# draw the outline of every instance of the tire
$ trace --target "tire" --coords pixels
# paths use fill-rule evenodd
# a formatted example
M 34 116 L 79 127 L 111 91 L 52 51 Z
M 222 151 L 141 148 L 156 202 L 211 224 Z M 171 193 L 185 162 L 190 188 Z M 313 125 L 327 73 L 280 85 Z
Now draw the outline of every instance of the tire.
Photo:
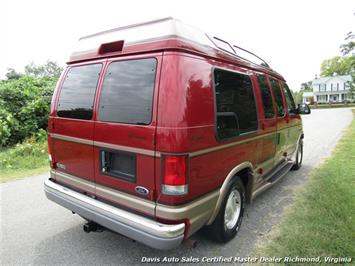
M 245 203 L 245 189 L 243 183 L 238 176 L 233 182 L 229 188 L 227 193 L 223 201 L 220 209 L 213 223 L 207 228 L 212 238 L 218 242 L 225 243 L 229 241 L 235 237 L 240 228 L 243 216 Z M 234 204 L 234 199 L 237 204 Z
M 302 164 L 303 156 L 303 140 L 301 139 L 299 143 L 297 151 L 296 160 L 294 164 L 291 169 L 293 170 L 297 170 L 301 168 Z

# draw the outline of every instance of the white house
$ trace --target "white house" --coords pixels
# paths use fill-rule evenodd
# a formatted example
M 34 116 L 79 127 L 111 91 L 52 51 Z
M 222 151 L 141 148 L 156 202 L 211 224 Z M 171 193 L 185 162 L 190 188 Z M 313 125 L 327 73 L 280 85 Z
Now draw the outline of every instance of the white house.
M 303 99 L 303 103 L 309 104 L 313 104 L 314 102 L 314 93 L 312 92 L 303 92 L 303 96 L 302 94 Z
M 335 76 L 328 77 L 316 78 L 312 81 L 313 93 L 314 101 L 318 103 L 342 102 L 347 101 L 353 99 L 349 99 L 349 91 L 350 87 L 348 83 L 353 81 L 350 75 L 341 75 L 343 76 L 333 75 Z

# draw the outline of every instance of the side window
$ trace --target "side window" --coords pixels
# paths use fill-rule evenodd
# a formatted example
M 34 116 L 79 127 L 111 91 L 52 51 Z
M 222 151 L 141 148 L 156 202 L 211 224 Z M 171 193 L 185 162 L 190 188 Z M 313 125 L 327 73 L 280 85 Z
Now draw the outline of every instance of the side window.
M 270 79 L 271 86 L 273 91 L 276 105 L 277 115 L 279 117 L 283 117 L 285 114 L 285 109 L 283 103 L 283 98 L 281 92 L 281 88 L 278 81 L 273 79 Z
M 103 121 L 133 124 L 150 124 L 152 115 L 153 94 L 157 61 L 153 58 L 146 58 L 148 59 L 143 59 L 113 62 L 109 65 L 102 88 L 99 106 L 99 120 Z
M 284 92 L 288 108 L 288 113 L 291 114 L 297 114 L 297 111 L 295 103 L 291 92 L 287 84 L 285 83 L 283 84 L 284 90 Z
M 274 109 L 273 102 L 270 89 L 265 76 L 261 75 L 257 75 L 257 78 L 259 85 L 262 97 L 263 106 L 264 112 L 264 117 L 267 118 L 273 118 L 275 114 Z
M 60 117 L 89 120 L 92 118 L 93 110 L 94 98 L 99 76 L 102 66 L 101 64 L 94 64 L 90 65 L 85 65 L 81 66 L 73 67 L 67 72 L 64 82 L 62 86 L 59 98 L 57 109 L 57 115 Z
M 258 126 L 257 112 L 251 79 L 248 75 L 241 74 L 223 70 L 215 69 L 214 74 L 214 81 L 217 117 L 217 134 L 220 139 L 224 139 L 234 137 L 239 135 L 245 133 L 257 130 Z

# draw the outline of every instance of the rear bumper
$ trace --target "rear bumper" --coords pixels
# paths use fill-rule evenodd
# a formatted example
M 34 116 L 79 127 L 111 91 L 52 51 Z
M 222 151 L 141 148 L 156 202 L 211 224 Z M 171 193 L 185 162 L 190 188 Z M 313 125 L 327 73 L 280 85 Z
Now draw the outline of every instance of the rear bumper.
M 44 182 L 44 188 L 47 198 L 68 209 L 111 230 L 121 234 L 157 249 L 171 249 L 180 245 L 184 238 L 185 224 L 183 223 L 171 225 L 169 224 L 163 224 L 147 218 L 124 210 L 99 201 L 58 184 L 49 179 Z

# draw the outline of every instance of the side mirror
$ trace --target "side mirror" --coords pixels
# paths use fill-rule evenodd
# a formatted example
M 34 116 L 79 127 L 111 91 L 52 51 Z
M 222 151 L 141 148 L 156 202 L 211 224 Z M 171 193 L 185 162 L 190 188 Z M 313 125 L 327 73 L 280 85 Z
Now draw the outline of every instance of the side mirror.
M 311 111 L 310 107 L 306 104 L 298 104 L 298 109 L 297 107 L 298 114 L 310 114 L 311 112 Z

